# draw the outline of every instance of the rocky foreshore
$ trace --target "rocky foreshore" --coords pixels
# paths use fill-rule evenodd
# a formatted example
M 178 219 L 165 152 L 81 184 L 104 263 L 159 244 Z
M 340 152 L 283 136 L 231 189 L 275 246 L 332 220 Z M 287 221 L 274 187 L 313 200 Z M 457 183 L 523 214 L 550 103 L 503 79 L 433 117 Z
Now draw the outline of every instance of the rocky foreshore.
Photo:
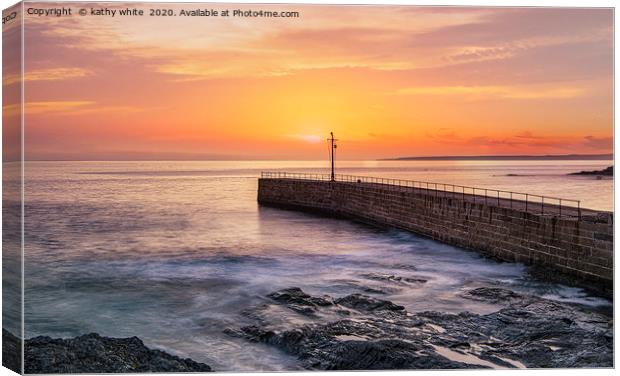
M 125 373 L 148 372 L 208 372 L 212 369 L 206 364 L 196 362 L 190 359 L 183 359 L 159 350 L 148 349 L 138 337 L 122 338 L 115 338 L 103 337 L 96 333 L 92 333 L 68 339 L 56 339 L 45 336 L 34 337 L 25 341 L 24 351 L 25 373 L 37 374 L 44 373 Z M 10 348 L 19 349 L 19 339 L 3 329 L 3 357 L 12 359 L 14 369 L 19 369 L 19 360 L 15 351 L 9 353 L 4 351 L 6 344 L 14 344 Z
M 451 314 L 429 311 L 409 314 L 401 305 L 357 293 L 336 299 L 330 296 L 314 297 L 297 288 L 289 288 L 268 295 L 269 302 L 245 311 L 246 316 L 256 322 L 252 325 L 226 329 L 227 334 L 251 341 L 268 344 L 298 357 L 306 369 L 343 370 L 484 368 L 524 368 L 613 367 L 613 322 L 605 315 L 582 310 L 577 306 L 525 295 L 501 288 L 479 288 L 463 293 L 465 298 L 504 306 L 492 314 L 480 315 L 466 312 Z M 276 305 L 310 318 L 336 317 L 332 320 L 313 320 L 307 323 L 284 325 L 270 322 L 268 313 Z
M 240 312 L 250 325 L 225 328 L 225 333 L 243 340 L 270 345 L 298 358 L 302 367 L 312 370 L 373 370 L 408 369 L 613 367 L 613 321 L 608 315 L 583 309 L 579 306 L 522 294 L 503 288 L 482 287 L 463 292 L 462 298 L 487 304 L 500 305 L 496 312 L 482 315 L 468 312 L 454 314 L 431 311 L 409 312 L 404 307 L 393 302 L 361 294 L 352 294 L 341 297 L 311 295 L 294 286 L 267 295 L 263 303 Z M 207 372 L 212 370 L 208 365 L 147 348 L 139 338 L 109 338 L 93 333 L 69 339 L 55 339 L 48 337 L 37 337 L 26 340 L 25 349 L 26 373 L 110 373 L 133 372 Z M 4 349 L 19 348 L 18 339 L 3 329 Z M 19 361 L 15 354 L 3 352 L 4 358 Z M 291 314 L 276 314 L 283 309 Z
M 6 330 L 4 328 L 2 331 L 2 366 L 3 366 L 17 373 L 21 373 L 21 345 L 19 339 Z

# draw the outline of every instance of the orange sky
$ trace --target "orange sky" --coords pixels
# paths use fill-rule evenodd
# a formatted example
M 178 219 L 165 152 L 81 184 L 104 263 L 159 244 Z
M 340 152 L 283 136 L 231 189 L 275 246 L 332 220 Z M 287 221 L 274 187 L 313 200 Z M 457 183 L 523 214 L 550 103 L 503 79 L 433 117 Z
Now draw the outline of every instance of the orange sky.
M 26 159 L 323 159 L 327 155 L 324 140 L 332 129 L 340 140 L 340 158 L 357 159 L 428 155 L 604 153 L 612 151 L 612 10 L 559 9 L 439 8 L 404 7 L 264 5 L 238 6 L 209 4 L 210 9 L 254 9 L 299 11 L 300 18 L 114 17 L 25 17 Z M 196 5 L 165 5 L 175 10 L 196 9 Z M 3 85 L 16 85 L 19 78 L 5 77 Z M 29 3 L 26 7 L 49 8 L 55 5 Z

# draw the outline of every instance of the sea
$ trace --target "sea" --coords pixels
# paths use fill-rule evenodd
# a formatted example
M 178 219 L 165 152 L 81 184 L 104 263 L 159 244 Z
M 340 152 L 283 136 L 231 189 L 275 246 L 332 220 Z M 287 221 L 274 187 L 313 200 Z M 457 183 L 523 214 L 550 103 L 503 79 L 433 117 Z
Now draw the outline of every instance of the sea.
M 250 324 L 243 310 L 266 302 L 268 293 L 295 286 L 313 295 L 327 294 L 336 297 L 376 289 L 375 297 L 401 304 L 410 312 L 426 311 L 490 313 L 501 307 L 462 298 L 463 291 L 485 286 L 502 287 L 555 300 L 574 303 L 593 310 L 611 310 L 611 301 L 581 289 L 534 278 L 523 264 L 497 262 L 472 252 L 402 231 L 374 227 L 347 220 L 328 218 L 306 213 L 263 207 L 257 204 L 257 184 L 261 171 L 328 173 L 327 161 L 167 161 L 113 162 L 94 161 L 88 162 L 27 162 L 25 166 L 25 255 L 25 336 L 71 337 L 93 332 L 112 337 L 138 336 L 147 346 L 206 363 L 219 371 L 275 371 L 299 369 L 298 360 L 274 348 L 227 335 L 224 330 Z M 338 161 L 336 173 L 435 182 L 513 191 L 581 200 L 582 207 L 613 211 L 613 179 L 568 175 L 572 172 L 603 169 L 613 161 Z M 367 278 L 372 274 L 426 279 L 426 284 L 402 287 L 385 280 Z M 276 321 L 298 324 L 310 319 L 283 310 L 271 313 Z

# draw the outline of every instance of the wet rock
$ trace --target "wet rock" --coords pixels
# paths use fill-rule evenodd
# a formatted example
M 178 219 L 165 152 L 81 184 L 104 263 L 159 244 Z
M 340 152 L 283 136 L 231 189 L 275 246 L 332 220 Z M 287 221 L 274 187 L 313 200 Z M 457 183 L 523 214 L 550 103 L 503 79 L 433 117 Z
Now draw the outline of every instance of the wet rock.
M 21 344 L 19 338 L 15 336 L 11 333 L 5 329 L 2 329 L 2 365 L 7 368 L 8 368 L 17 373 L 21 373 Z
M 309 295 L 304 292 L 299 288 L 294 287 L 277 291 L 268 295 L 268 297 L 276 301 L 288 304 L 297 304 L 313 306 L 328 306 L 333 305 L 333 300 L 329 297 L 314 297 Z
M 451 348 L 469 348 L 471 347 L 469 343 L 467 342 L 456 342 L 458 343 L 454 343 L 449 346 Z
M 190 359 L 183 359 L 159 350 L 148 349 L 138 337 L 124 338 L 115 338 L 103 337 L 95 333 L 92 333 L 68 339 L 55 339 L 45 336 L 36 337 L 26 340 L 24 357 L 26 373 L 104 373 L 139 372 L 208 372 L 212 369 L 206 364 L 196 362 Z
M 394 339 L 381 339 L 374 341 L 346 341 L 334 346 L 330 346 L 328 355 L 325 359 L 319 358 L 309 359 L 315 369 L 340 370 L 372 370 L 395 369 L 442 369 L 465 368 L 475 368 L 468 364 L 450 360 L 436 353 L 431 349 L 419 343 Z
M 404 311 L 404 307 L 393 303 L 389 301 L 373 298 L 365 295 L 359 294 L 352 294 L 345 297 L 341 298 L 335 300 L 335 303 L 346 307 L 360 311 L 374 311 L 378 310 L 393 311 Z
M 267 295 L 271 299 L 277 302 L 284 304 L 292 310 L 305 315 L 311 315 L 315 313 L 319 307 L 332 306 L 334 301 L 331 298 L 315 297 L 308 295 L 299 288 L 294 287 L 277 291 Z
M 464 296 L 475 300 L 504 303 L 506 307 L 488 315 L 480 315 L 467 312 L 452 314 L 430 311 L 409 314 L 403 307 L 386 300 L 375 299 L 357 293 L 340 298 L 321 297 L 337 306 L 343 306 L 353 310 L 351 316 L 327 322 L 314 322 L 303 324 L 292 324 L 285 328 L 276 329 L 262 323 L 239 328 L 234 334 L 248 340 L 269 344 L 297 356 L 308 369 L 350 370 L 365 369 L 501 368 L 530 367 L 540 368 L 593 367 L 612 367 L 613 325 L 610 318 L 597 313 L 583 310 L 576 306 L 525 295 L 504 289 L 480 288 L 466 292 Z M 306 294 L 295 290 L 295 296 L 303 296 L 304 302 L 312 299 Z M 319 311 L 332 307 L 318 307 Z M 294 298 L 290 304 L 298 304 Z
M 355 322 L 344 320 L 326 327 L 316 326 L 307 326 L 278 333 L 271 331 L 266 331 L 254 326 L 242 328 L 248 339 L 273 345 L 291 354 L 298 355 L 307 369 L 336 370 L 369 370 L 392 369 L 423 369 L 472 368 L 468 364 L 452 361 L 434 352 L 432 347 L 419 343 L 391 338 L 371 340 L 367 340 L 360 336 L 348 336 L 347 340 L 342 338 L 351 328 L 357 326 Z
M 512 301 L 516 299 L 522 299 L 523 296 L 514 292 L 510 290 L 499 288 L 481 287 L 466 292 L 461 296 L 474 300 L 483 301 L 491 303 L 497 303 L 508 302 Z

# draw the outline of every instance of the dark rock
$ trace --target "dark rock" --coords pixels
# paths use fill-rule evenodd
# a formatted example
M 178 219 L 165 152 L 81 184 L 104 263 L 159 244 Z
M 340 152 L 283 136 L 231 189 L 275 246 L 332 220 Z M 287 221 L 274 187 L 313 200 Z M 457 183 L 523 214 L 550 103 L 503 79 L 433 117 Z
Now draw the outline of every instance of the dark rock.
M 21 342 L 19 338 L 15 336 L 5 329 L 3 327 L 2 332 L 2 365 L 7 368 L 17 373 L 21 373 Z
M 450 360 L 436 353 L 430 348 L 421 344 L 395 339 L 382 339 L 374 341 L 348 341 L 342 342 L 337 346 L 332 346 L 325 360 L 320 358 L 316 359 L 313 363 L 313 368 L 332 370 L 372 370 L 395 369 L 443 369 L 466 368 L 475 368 L 468 364 Z
M 516 299 L 522 299 L 523 296 L 514 292 L 510 290 L 499 288 L 481 287 L 465 292 L 462 296 L 473 300 L 484 301 L 491 303 L 509 302 Z
M 469 348 L 471 347 L 469 343 L 467 342 L 458 342 L 456 343 L 450 344 L 449 348 Z
M 26 373 L 115 373 L 138 372 L 208 372 L 212 369 L 206 364 L 196 362 L 190 359 L 182 359 L 159 350 L 153 350 L 146 347 L 138 337 L 124 338 L 115 338 L 103 337 L 95 333 L 92 333 L 68 339 L 55 339 L 45 336 L 36 337 L 26 340 L 24 357 Z
M 352 294 L 345 297 L 341 298 L 335 300 L 335 303 L 346 307 L 360 311 L 368 311 L 382 310 L 391 311 L 404 311 L 404 307 L 393 303 L 389 301 L 373 298 L 365 295 L 359 294 Z
M 475 300 L 504 303 L 505 308 L 487 315 L 480 315 L 467 312 L 456 314 L 433 312 L 408 313 L 402 307 L 390 302 L 356 294 L 337 299 L 320 298 L 353 309 L 351 317 L 325 323 L 293 324 L 281 330 L 259 323 L 241 328 L 230 333 L 248 340 L 269 344 L 298 357 L 307 369 L 348 370 L 408 369 L 513 367 L 555 368 L 578 367 L 613 367 L 613 323 L 609 317 L 571 305 L 516 293 L 510 290 L 495 288 L 477 288 L 462 295 Z M 312 300 L 302 290 L 295 290 L 295 296 L 303 296 L 304 301 Z M 293 298 L 292 304 L 298 304 Z
M 392 369 L 429 369 L 472 368 L 468 364 L 452 361 L 434 352 L 433 348 L 425 344 L 395 339 L 378 339 L 369 341 L 359 337 L 354 337 L 360 339 L 341 339 L 338 333 L 346 333 L 356 326 L 355 322 L 344 320 L 325 327 L 319 326 L 307 326 L 278 333 L 271 331 L 264 331 L 260 328 L 251 326 L 242 329 L 250 340 L 267 343 L 299 357 L 307 368 L 312 369 L 335 370 L 369 370 Z
M 284 304 L 292 310 L 305 315 L 312 315 L 317 311 L 318 307 L 332 306 L 334 301 L 330 298 L 312 297 L 296 287 L 276 291 L 266 296 L 277 302 Z
M 613 166 L 610 166 L 602 170 L 598 170 L 582 171 L 569 174 L 570 175 L 592 175 L 609 176 L 613 176 Z

